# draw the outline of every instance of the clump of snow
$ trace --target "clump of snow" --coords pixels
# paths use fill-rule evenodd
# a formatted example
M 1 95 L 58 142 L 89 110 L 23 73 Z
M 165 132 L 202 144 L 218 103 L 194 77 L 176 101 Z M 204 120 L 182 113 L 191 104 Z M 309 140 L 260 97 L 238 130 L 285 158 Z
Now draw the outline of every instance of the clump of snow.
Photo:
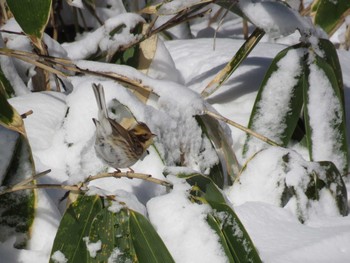
M 290 211 L 303 221 L 313 217 L 328 215 L 329 216 L 339 216 L 339 211 L 334 196 L 326 187 L 318 192 L 319 198 L 314 200 L 307 196 L 306 193 L 315 176 L 318 176 L 321 180 L 325 180 L 325 173 L 320 164 L 306 161 L 297 153 L 290 150 L 277 147 L 271 147 L 257 153 L 247 164 L 245 168 L 235 182 L 232 187 L 227 190 L 228 197 L 233 204 L 240 205 L 251 201 L 268 203 L 277 206 L 281 206 Z
M 118 259 L 118 258 L 122 253 L 118 248 L 114 248 L 111 254 L 108 259 L 107 263 L 116 263 Z
M 311 129 L 312 151 L 312 159 L 316 161 L 328 160 L 334 163 L 340 171 L 344 171 L 348 159 L 342 153 L 342 135 L 333 127 L 341 125 L 343 118 L 343 113 L 339 98 L 337 97 L 332 85 L 322 69 L 318 67 L 316 63 L 311 63 L 310 66 L 308 100 L 307 106 Z
M 118 49 L 121 46 L 137 41 L 140 36 L 132 34 L 131 31 L 138 23 L 143 23 L 144 19 L 139 15 L 132 13 L 124 13 L 116 16 L 105 21 L 104 25 L 93 32 L 85 35 L 79 40 L 71 43 L 67 43 L 63 45 L 67 52 L 69 57 L 74 60 L 77 59 L 84 59 L 96 53 L 99 49 L 102 51 L 108 52 L 108 56 L 113 55 Z M 121 31 L 113 32 L 113 31 L 119 27 L 121 27 Z M 111 35 L 112 31 L 113 35 Z
M 257 26 L 261 28 L 272 37 L 274 38 L 288 35 L 292 33 L 297 30 L 304 31 L 310 31 L 313 27 L 311 23 L 305 18 L 301 17 L 298 12 L 290 8 L 282 2 L 267 0 L 269 1 L 257 0 L 244 0 L 239 2 L 239 6 L 243 13 Z
M 56 251 L 52 254 L 51 259 L 56 263 L 67 263 L 68 261 L 68 260 L 65 256 L 61 251 L 58 250 Z
M 126 206 L 117 201 L 112 201 L 110 205 L 108 207 L 108 211 L 112 212 L 113 213 L 117 213 Z
M 90 187 L 89 185 L 87 192 L 86 190 L 85 195 L 90 196 L 98 195 L 102 197 L 106 196 L 107 195 L 106 190 L 96 187 L 92 185 Z
M 90 257 L 95 258 L 97 254 L 97 252 L 101 250 L 102 246 L 102 244 L 101 240 L 99 240 L 96 242 L 90 242 L 90 240 L 88 236 L 87 237 L 83 237 L 83 241 L 85 242 L 87 250 L 88 250 Z
M 168 194 L 151 199 L 147 204 L 147 208 L 150 220 L 157 230 L 158 233 L 164 242 L 176 262 L 188 263 L 197 262 L 227 262 L 227 259 L 219 241 L 218 237 L 208 224 L 206 220 L 207 215 L 212 209 L 207 205 L 200 205 L 192 202 L 188 199 L 191 186 L 184 181 L 173 176 L 169 175 L 167 178 L 173 183 L 174 187 L 172 191 Z
M 256 105 L 256 114 L 253 119 L 251 129 L 256 132 L 280 144 L 282 143 L 282 137 L 287 127 L 284 123 L 285 119 L 292 110 L 291 107 L 291 99 L 299 79 L 302 69 L 300 62 L 304 53 L 304 49 L 290 49 L 283 58 L 278 61 L 277 65 L 278 69 L 272 73 L 264 87 L 262 92 L 260 101 Z M 246 156 L 250 156 L 254 153 L 267 146 L 267 144 L 256 138 L 250 137 L 247 143 L 247 151 Z
M 67 2 L 72 6 L 82 9 L 84 8 L 84 6 L 82 0 L 74 0 Z
M 174 0 L 172 1 L 166 2 L 159 7 L 157 11 L 157 14 L 162 15 L 168 15 L 175 14 L 181 10 L 188 8 L 196 4 L 205 1 L 193 0 Z

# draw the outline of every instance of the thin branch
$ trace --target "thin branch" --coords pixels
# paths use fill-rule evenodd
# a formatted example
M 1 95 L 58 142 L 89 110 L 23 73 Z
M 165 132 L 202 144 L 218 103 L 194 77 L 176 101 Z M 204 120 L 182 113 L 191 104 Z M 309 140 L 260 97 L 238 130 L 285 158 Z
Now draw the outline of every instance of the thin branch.
M 215 118 L 216 119 L 226 122 L 226 123 L 235 127 L 245 132 L 250 135 L 255 137 L 260 140 L 273 146 L 278 146 L 283 147 L 283 146 L 262 135 L 258 133 L 235 122 L 220 115 L 207 110 L 205 110 L 204 113 Z
M 27 185 L 31 182 L 38 179 L 43 176 L 46 175 L 51 172 L 51 169 L 47 169 L 49 170 L 46 170 L 35 175 L 24 180 L 13 186 L 13 187 L 17 187 L 25 185 Z
M 10 193 L 24 190 L 39 189 L 59 189 L 69 191 L 82 192 L 81 188 L 75 185 L 73 186 L 68 185 L 52 184 L 32 184 L 30 185 L 24 185 L 14 186 L 6 189 L 2 191 L 0 191 L 0 196 L 6 194 Z
M 168 187 L 172 187 L 172 184 L 166 181 L 155 178 L 148 174 L 137 173 L 129 172 L 124 173 L 120 172 L 116 172 L 112 173 L 101 173 L 94 176 L 91 176 L 87 178 L 86 183 L 91 181 L 103 178 L 110 178 L 112 177 L 117 179 L 122 178 L 134 179 L 139 179 L 147 181 L 164 186 Z
M 116 179 L 122 178 L 135 179 L 133 178 L 144 180 L 153 183 L 161 185 L 167 187 L 172 188 L 172 184 L 166 181 L 155 178 L 148 174 L 136 173 L 127 172 L 125 173 L 118 172 L 110 173 L 101 173 L 94 176 L 88 177 L 85 182 L 77 185 L 48 184 L 29 184 L 29 183 L 50 172 L 52 170 L 47 170 L 40 173 L 17 184 L 13 186 L 0 191 L 0 196 L 6 194 L 10 193 L 24 190 L 37 189 L 59 189 L 67 191 L 82 192 L 86 192 L 85 188 L 87 183 L 97 179 L 106 178 L 118 178 Z
M 30 110 L 26 112 L 22 114 L 21 113 L 21 118 L 24 119 L 28 117 L 30 115 L 34 113 L 32 112 L 34 111 Z

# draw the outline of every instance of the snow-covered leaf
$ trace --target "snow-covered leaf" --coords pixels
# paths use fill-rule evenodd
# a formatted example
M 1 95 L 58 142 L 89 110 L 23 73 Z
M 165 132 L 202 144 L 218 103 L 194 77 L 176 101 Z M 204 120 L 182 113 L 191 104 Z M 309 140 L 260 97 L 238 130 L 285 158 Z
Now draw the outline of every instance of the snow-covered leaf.
M 196 117 L 204 133 L 209 139 L 212 143 L 215 148 L 217 153 L 219 157 L 219 163 L 215 165 L 210 170 L 209 176 L 221 189 L 227 185 L 231 185 L 234 177 L 238 174 L 239 168 L 239 164 L 236 157 L 231 145 L 219 122 L 215 119 L 207 115 L 201 115 Z
M 254 245 L 243 225 L 223 194 L 210 178 L 200 174 L 179 174 L 177 177 L 187 179 L 185 180 L 195 188 L 191 192 L 194 199 L 198 201 L 207 202 L 213 210 L 208 215 L 207 220 L 209 225 L 215 230 L 219 237 L 219 239 L 229 260 L 235 259 L 229 262 L 253 262 L 255 263 L 262 262 Z
M 324 59 L 315 54 L 315 58 L 309 66 L 307 78 L 308 85 L 304 86 L 304 110 L 306 133 L 310 159 L 314 161 L 332 161 L 342 174 L 346 174 L 348 166 L 348 152 L 346 138 L 345 113 L 342 104 L 342 98 L 337 77 L 331 65 Z
M 338 1 L 330 0 L 320 0 L 317 6 L 317 10 L 315 16 L 315 23 L 320 26 L 330 35 L 334 33 L 344 21 L 345 17 L 350 14 L 350 1 L 346 0 L 336 0 Z
M 114 259 L 116 260 L 111 262 L 135 262 L 137 258 L 132 241 L 129 224 L 129 215 L 128 210 L 119 205 L 121 209 L 115 213 L 108 208 L 115 207 L 115 204 L 111 204 L 110 202 L 117 202 L 108 200 L 109 206 L 102 209 L 96 216 L 92 222 L 92 226 L 89 235 L 89 241 L 92 243 L 96 243 L 100 241 L 102 244 L 101 250 L 96 251 L 96 257 L 88 257 L 87 262 L 107 262 L 109 258 L 110 260 Z
M 88 237 L 94 220 L 96 219 L 96 215 L 102 210 L 103 206 L 102 199 L 98 195 L 92 196 L 85 196 L 79 196 L 79 198 L 69 206 L 64 215 L 60 223 L 51 252 L 51 257 L 56 251 L 62 252 L 68 260 L 68 262 L 76 262 L 78 263 L 87 262 L 88 255 L 85 241 L 83 239 L 84 237 Z M 54 263 L 52 256 L 50 262 Z
M 34 190 L 25 190 L 17 192 L 9 193 L 0 196 L 0 241 L 3 242 L 10 238 L 15 237 L 15 247 L 24 247 L 30 237 L 30 229 L 34 221 L 36 200 L 36 195 Z M 30 177 L 34 176 L 34 163 L 30 147 L 27 138 L 23 135 L 11 130 L 7 129 L 0 125 L 0 154 L 1 158 L 0 165 L 0 171 L 1 187 L 7 188 L 15 185 Z
M 262 0 L 245 0 L 243 1 L 239 1 L 239 6 L 244 14 L 253 24 L 262 29 L 268 34 L 272 37 L 276 37 L 285 36 L 293 33 L 297 30 L 304 31 L 304 30 L 308 31 L 312 26 L 296 11 L 291 8 L 282 1 L 276 1 L 270 0 L 266 1 Z
M 286 146 L 289 142 L 297 125 L 303 102 L 303 58 L 306 50 L 299 44 L 283 50 L 275 57 L 266 74 L 260 88 L 255 101 L 249 121 L 248 128 L 282 145 Z M 264 147 L 264 143 L 253 137 L 248 135 L 242 152 L 248 157 Z
M 344 216 L 348 215 L 349 211 L 347 193 L 346 186 L 341 175 L 338 170 L 332 162 L 322 161 L 324 162 L 319 162 L 319 163 L 326 173 L 321 178 L 324 182 L 327 188 L 335 199 L 339 210 L 340 214 Z
M 339 172 L 331 162 L 309 162 L 303 159 L 299 154 L 294 151 L 277 147 L 271 147 L 257 153 L 248 163 L 244 168 L 240 176 L 229 191 L 229 196 L 233 203 L 237 205 L 251 201 L 265 202 L 274 205 L 283 207 L 293 213 L 299 220 L 303 222 L 314 216 L 327 215 L 333 216 L 348 215 L 346 187 Z

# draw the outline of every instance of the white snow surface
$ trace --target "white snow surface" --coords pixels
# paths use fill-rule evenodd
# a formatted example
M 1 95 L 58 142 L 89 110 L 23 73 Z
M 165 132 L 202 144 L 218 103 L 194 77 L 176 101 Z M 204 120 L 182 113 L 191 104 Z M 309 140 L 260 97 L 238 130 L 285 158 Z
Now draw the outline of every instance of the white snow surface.
M 280 144 L 282 143 L 281 137 L 284 133 L 287 125 L 280 125 L 291 110 L 290 99 L 291 95 L 294 91 L 298 81 L 298 77 L 301 73 L 300 61 L 304 53 L 302 49 L 291 49 L 277 64 L 278 68 L 270 77 L 264 87 L 264 90 L 261 95 L 261 101 L 256 105 L 257 109 L 257 113 L 253 121 L 252 130 Z M 253 137 L 249 140 L 248 147 L 247 156 L 250 156 L 254 153 L 265 147 L 267 144 Z
M 224 86 L 204 103 L 198 94 L 239 48 L 243 41 L 228 39 L 218 39 L 214 51 L 212 38 L 166 42 L 165 46 L 177 69 L 175 78 L 166 79 L 166 74 L 159 80 L 144 75 L 129 67 L 82 61 L 77 62 L 80 67 L 111 71 L 140 80 L 161 97 L 157 100 L 152 97 L 146 106 L 136 99 L 130 91 L 112 81 L 86 76 L 70 77 L 74 91 L 68 95 L 47 92 L 43 93 L 24 94 L 8 101 L 21 113 L 33 108 L 34 113 L 25 120 L 25 124 L 38 172 L 51 168 L 52 172 L 39 180 L 46 183 L 78 183 L 87 177 L 107 169 L 93 151 L 94 127 L 91 118 L 96 117 L 97 109 L 90 83 L 101 83 L 105 88 L 107 105 L 111 111 L 114 98 L 128 106 L 138 120 L 146 122 L 157 136 L 155 142 L 158 152 L 152 147 L 148 148 L 150 153 L 132 167 L 135 171 L 150 174 L 154 177 L 164 179 L 162 172 L 165 166 L 171 166 L 182 160 L 181 149 L 188 153 L 184 156 L 187 168 L 205 173 L 217 160 L 208 140 L 200 137 L 201 131 L 192 115 L 199 113 L 210 104 L 223 115 L 242 124 L 247 125 L 257 90 L 272 58 L 286 46 L 275 44 L 263 43 L 259 44 Z M 250 172 L 257 178 L 247 185 L 253 188 L 258 199 L 245 197 L 248 189 L 240 189 L 242 195 L 236 196 L 235 186 L 225 190 L 234 205 L 235 210 L 250 235 L 264 262 L 282 263 L 307 262 L 347 262 L 350 257 L 350 216 L 342 217 L 336 213 L 327 193 L 323 193 L 319 206 L 312 210 L 304 225 L 299 222 L 294 212 L 295 204 L 291 203 L 282 209 L 276 201 L 280 190 L 263 180 L 261 170 L 274 169 L 273 152 L 261 157 L 261 169 Z M 167 179 L 174 183 L 174 189 L 170 191 L 161 186 L 135 179 L 101 179 L 88 185 L 115 195 L 118 202 L 129 200 L 136 210 L 148 215 L 151 222 L 169 249 L 176 262 L 226 262 L 223 251 L 213 230 L 208 225 L 204 217 L 210 210 L 209 206 L 192 203 L 187 199 L 189 187 L 184 181 L 171 176 Z M 1 259 L 5 262 L 47 262 L 50 256 L 50 249 L 63 207 L 58 200 L 64 195 L 63 191 L 43 191 L 39 196 L 36 220 L 30 245 L 27 249 L 20 250 L 12 248 L 15 240 L 10 239 L 0 244 Z M 341 52 L 340 61 L 343 68 L 346 101 L 350 102 L 350 52 Z M 232 146 L 241 162 L 240 154 L 245 137 L 244 133 L 233 128 L 225 128 L 231 132 Z M 290 185 L 302 182 L 298 176 L 299 166 L 292 171 L 296 175 L 287 179 Z M 57 262 L 65 262 L 65 256 L 56 251 Z M 83 56 L 71 50 L 66 46 L 68 55 Z M 111 263 L 119 255 L 117 249 L 110 258 Z M 99 244 L 93 244 L 92 252 L 99 251 Z M 165 160 L 164 164 L 158 154 Z M 120 208 L 111 206 L 112 210 Z

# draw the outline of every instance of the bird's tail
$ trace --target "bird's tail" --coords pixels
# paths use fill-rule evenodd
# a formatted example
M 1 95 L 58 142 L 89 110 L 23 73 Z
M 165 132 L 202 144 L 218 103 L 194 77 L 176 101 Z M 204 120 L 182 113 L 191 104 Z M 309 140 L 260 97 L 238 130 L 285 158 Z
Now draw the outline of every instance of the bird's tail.
M 104 118 L 108 118 L 108 114 L 106 105 L 104 89 L 102 85 L 101 84 L 95 85 L 97 84 L 93 83 L 92 86 L 96 100 L 98 108 L 98 116 L 99 120 L 103 119 Z

